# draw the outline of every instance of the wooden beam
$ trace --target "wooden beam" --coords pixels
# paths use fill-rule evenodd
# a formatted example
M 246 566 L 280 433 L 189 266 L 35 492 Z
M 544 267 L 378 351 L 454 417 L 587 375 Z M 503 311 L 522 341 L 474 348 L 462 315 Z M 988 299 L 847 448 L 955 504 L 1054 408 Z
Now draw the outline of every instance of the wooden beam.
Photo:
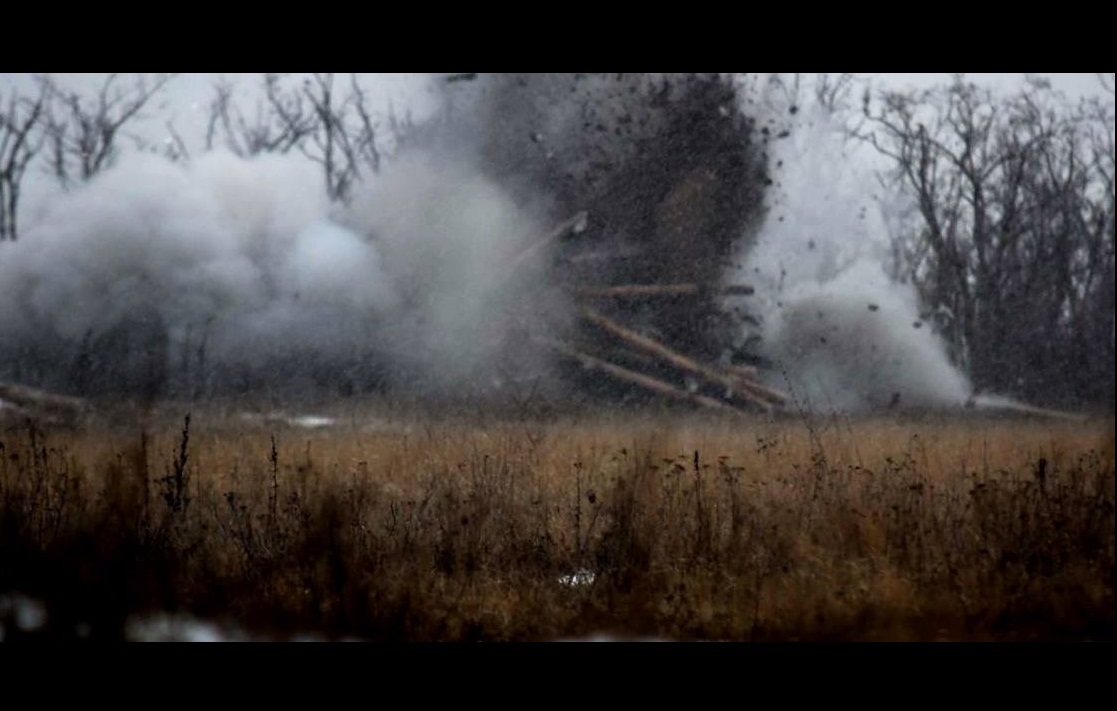
M 717 287 L 706 286 L 693 283 L 679 283 L 675 284 L 655 284 L 639 285 L 635 284 L 599 287 L 576 287 L 574 292 L 580 296 L 595 298 L 607 298 L 661 296 L 692 296 L 707 293 L 712 293 L 722 295 L 750 295 L 755 292 L 751 286 L 743 285 L 732 285 Z
M 560 341 L 537 336 L 538 341 L 545 343 L 569 358 L 579 361 L 585 368 L 601 370 L 619 379 L 638 385 L 654 392 L 701 405 L 711 409 L 730 412 L 743 416 L 747 414 L 739 409 L 721 401 L 682 389 L 658 379 L 627 369 L 591 355 Z
M 759 372 L 757 368 L 753 366 L 738 365 L 734 364 L 730 364 L 724 367 L 728 374 L 751 379 L 757 376 Z
M 741 387 L 746 389 L 755 395 L 771 400 L 775 404 L 781 406 L 787 402 L 788 396 L 781 392 L 763 385 L 750 377 L 737 376 L 735 380 Z
M 644 351 L 652 354 L 676 367 L 700 376 L 706 380 L 735 394 L 739 394 L 748 400 L 769 411 L 773 408 L 772 403 L 757 395 L 757 391 L 752 388 L 741 388 L 743 378 L 730 376 L 700 363 L 676 351 L 657 341 L 618 324 L 588 307 L 582 307 L 583 315 L 588 321 L 620 338 L 624 341 Z

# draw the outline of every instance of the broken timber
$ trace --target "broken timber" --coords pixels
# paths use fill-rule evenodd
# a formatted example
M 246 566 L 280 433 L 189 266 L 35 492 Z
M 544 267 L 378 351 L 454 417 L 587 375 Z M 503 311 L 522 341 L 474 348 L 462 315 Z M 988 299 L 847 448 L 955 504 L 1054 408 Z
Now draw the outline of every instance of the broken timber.
M 738 408 L 716 399 L 679 388 L 656 378 L 627 369 L 591 355 L 560 341 L 537 336 L 538 341 L 545 343 L 569 358 L 579 361 L 586 369 L 599 369 L 619 379 L 633 383 L 646 389 L 678 399 L 695 403 L 715 410 L 731 412 L 741 415 L 747 414 Z
M 702 364 L 666 346 L 661 343 L 618 324 L 588 307 L 583 307 L 582 312 L 585 319 L 591 323 L 611 333 L 627 343 L 676 367 L 699 376 L 713 384 L 725 388 L 731 393 L 736 394 L 770 412 L 775 405 L 782 405 L 786 399 L 782 394 L 760 385 L 741 375 L 724 373 Z
M 575 293 L 580 296 L 595 298 L 637 297 L 654 296 L 693 296 L 705 294 L 712 294 L 726 296 L 733 296 L 750 295 L 754 293 L 753 287 L 746 285 L 730 285 L 718 287 L 713 287 L 691 283 L 672 284 L 626 285 L 600 287 L 575 287 Z

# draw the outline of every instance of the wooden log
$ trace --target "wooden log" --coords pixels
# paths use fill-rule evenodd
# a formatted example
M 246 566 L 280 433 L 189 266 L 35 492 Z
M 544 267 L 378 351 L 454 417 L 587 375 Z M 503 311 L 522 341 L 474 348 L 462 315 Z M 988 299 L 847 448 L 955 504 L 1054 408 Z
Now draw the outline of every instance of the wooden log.
M 642 254 L 641 250 L 634 248 L 617 248 L 615 247 L 598 249 L 590 252 L 583 252 L 566 256 L 563 260 L 567 263 L 575 265 L 586 263 L 607 263 L 613 260 L 619 260 L 632 259 L 638 257 Z
M 713 384 L 720 386 L 769 411 L 773 408 L 772 403 L 759 396 L 754 388 L 741 388 L 742 378 L 729 376 L 702 364 L 672 349 L 661 343 L 618 324 L 588 307 L 582 307 L 582 314 L 590 322 L 620 338 L 624 341 L 638 348 L 654 355 L 676 367 L 698 375 Z
M 771 401 L 776 405 L 781 406 L 787 402 L 788 396 L 781 392 L 763 385 L 751 378 L 738 376 L 735 380 L 741 387 L 746 389 L 751 393 L 757 396 L 765 398 Z
M 616 365 L 591 355 L 560 341 L 536 336 L 537 340 L 550 346 L 564 355 L 580 362 L 586 369 L 598 369 L 620 379 L 640 386 L 657 393 L 698 404 L 711 409 L 730 412 L 744 417 L 747 413 L 724 402 L 679 388 L 663 381 Z
M 662 285 L 655 284 L 651 285 L 626 285 L 602 287 L 579 287 L 575 289 L 575 293 L 580 296 L 594 298 L 607 298 L 633 296 L 665 296 L 696 295 L 700 292 L 698 284 L 666 284 Z
M 757 368 L 753 366 L 747 366 L 732 364 L 725 366 L 725 370 L 731 375 L 751 379 L 756 377 L 759 372 Z
M 600 287 L 577 287 L 574 292 L 580 296 L 595 298 L 641 297 L 654 296 L 691 296 L 707 293 L 713 293 L 721 295 L 750 295 L 754 291 L 752 287 L 745 285 L 733 285 L 717 287 L 706 286 L 693 283 L 679 283 L 675 284 L 624 285 Z
M 767 411 L 775 407 L 782 407 L 788 399 L 783 394 L 765 387 L 756 382 L 752 378 L 758 371 L 754 368 L 743 366 L 730 366 L 725 367 L 726 375 L 733 379 L 734 386 L 730 398 L 735 397 L 759 406 Z M 643 350 L 639 350 L 630 346 L 618 345 L 615 352 L 628 359 L 638 361 L 643 367 L 650 367 L 657 363 L 663 363 L 662 359 L 656 357 Z M 718 382 L 714 385 L 720 386 L 724 383 Z

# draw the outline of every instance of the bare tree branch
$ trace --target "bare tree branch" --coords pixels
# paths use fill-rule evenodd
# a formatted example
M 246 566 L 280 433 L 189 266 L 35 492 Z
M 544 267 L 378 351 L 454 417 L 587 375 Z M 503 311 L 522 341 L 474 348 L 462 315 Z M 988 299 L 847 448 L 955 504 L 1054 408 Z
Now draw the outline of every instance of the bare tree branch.
M 141 75 L 129 89 L 116 87 L 118 75 L 110 74 L 91 101 L 76 92 L 65 92 L 46 76 L 41 79 L 42 83 L 56 99 L 62 113 L 58 116 L 51 115 L 48 126 L 52 171 L 63 188 L 69 188 L 75 180 L 86 181 L 110 165 L 117 153 L 116 140 L 122 128 L 128 123 L 141 117 L 141 112 L 148 103 L 175 75 L 161 75 L 149 84 Z
M 337 92 L 334 75 L 319 73 L 308 77 L 296 86 L 289 86 L 282 75 L 268 74 L 263 77 L 263 99 L 257 106 L 254 118 L 248 121 L 237 105 L 233 88 L 227 81 L 216 84 L 206 129 L 205 146 L 209 150 L 222 143 L 235 154 L 246 157 L 266 152 L 285 153 L 295 150 L 320 166 L 327 194 L 333 201 L 347 201 L 354 184 L 365 176 L 379 171 L 382 161 L 380 122 L 372 110 L 366 93 L 353 75 L 346 93 Z M 392 114 L 388 132 L 399 137 L 404 127 Z
M 18 208 L 22 181 L 29 163 L 39 152 L 44 144 L 43 121 L 49 114 L 49 94 L 45 85 L 40 83 L 38 93 L 34 98 L 22 97 L 15 93 L 10 96 L 6 108 L 0 107 L 0 189 L 0 240 L 16 240 L 18 236 Z
M 1051 395 L 1040 390 L 1059 380 L 1081 399 L 1097 399 L 1112 375 L 1113 344 L 1112 291 L 1113 246 L 1112 109 L 1097 100 L 1084 102 L 1076 109 L 1046 81 L 1032 77 L 1019 93 L 1003 99 L 957 78 L 953 84 L 926 92 L 881 94 L 877 110 L 864 101 L 867 128 L 858 135 L 892 161 L 894 179 L 916 197 L 922 223 L 918 232 L 895 237 L 894 251 L 907 261 L 907 274 L 931 310 L 954 315 L 942 324 L 956 360 L 968 368 L 977 386 L 1032 398 Z M 1068 376 L 1064 361 L 1091 364 Z

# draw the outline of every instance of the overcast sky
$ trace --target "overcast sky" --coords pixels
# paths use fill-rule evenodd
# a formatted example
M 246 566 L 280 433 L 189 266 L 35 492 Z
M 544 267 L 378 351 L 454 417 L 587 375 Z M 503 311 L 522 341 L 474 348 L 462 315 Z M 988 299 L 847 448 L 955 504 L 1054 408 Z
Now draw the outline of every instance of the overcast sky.
M 232 82 L 246 96 L 250 96 L 260 83 L 258 74 L 220 73 L 186 73 L 176 76 L 168 86 L 160 105 L 160 124 L 168 118 L 173 118 L 179 130 L 190 130 L 190 123 L 203 123 L 207 104 L 212 97 L 214 83 L 222 79 Z M 385 106 L 389 100 L 398 106 L 412 106 L 418 115 L 429 109 L 432 95 L 430 88 L 433 75 L 422 73 L 394 73 L 390 74 L 359 74 L 362 85 L 378 103 Z M 873 73 L 857 75 L 879 88 L 924 88 L 951 81 L 952 73 Z M 1062 73 L 1058 74 L 1038 74 L 1050 79 L 1053 86 L 1073 99 L 1102 92 L 1097 75 L 1093 73 Z M 967 73 L 966 78 L 975 83 L 1009 91 L 1022 86 L 1026 75 L 1022 73 Z M 107 75 L 102 73 L 73 74 L 57 73 L 52 75 L 60 85 L 77 90 L 91 92 L 100 86 Z M 14 87 L 26 91 L 32 88 L 32 74 L 0 74 L 0 95 Z
M 1054 88 L 1066 93 L 1071 98 L 1093 95 L 1101 93 L 1101 86 L 1096 73 L 1057 73 L 1053 74 L 1036 74 L 1050 79 Z M 863 75 L 874 79 L 882 84 L 900 89 L 907 88 L 924 88 L 950 81 L 953 75 L 948 73 L 879 73 Z M 979 85 L 987 85 L 1006 90 L 1010 90 L 1021 87 L 1027 74 L 1022 73 L 967 73 L 965 78 Z M 1109 77 L 1114 77 L 1110 72 Z

